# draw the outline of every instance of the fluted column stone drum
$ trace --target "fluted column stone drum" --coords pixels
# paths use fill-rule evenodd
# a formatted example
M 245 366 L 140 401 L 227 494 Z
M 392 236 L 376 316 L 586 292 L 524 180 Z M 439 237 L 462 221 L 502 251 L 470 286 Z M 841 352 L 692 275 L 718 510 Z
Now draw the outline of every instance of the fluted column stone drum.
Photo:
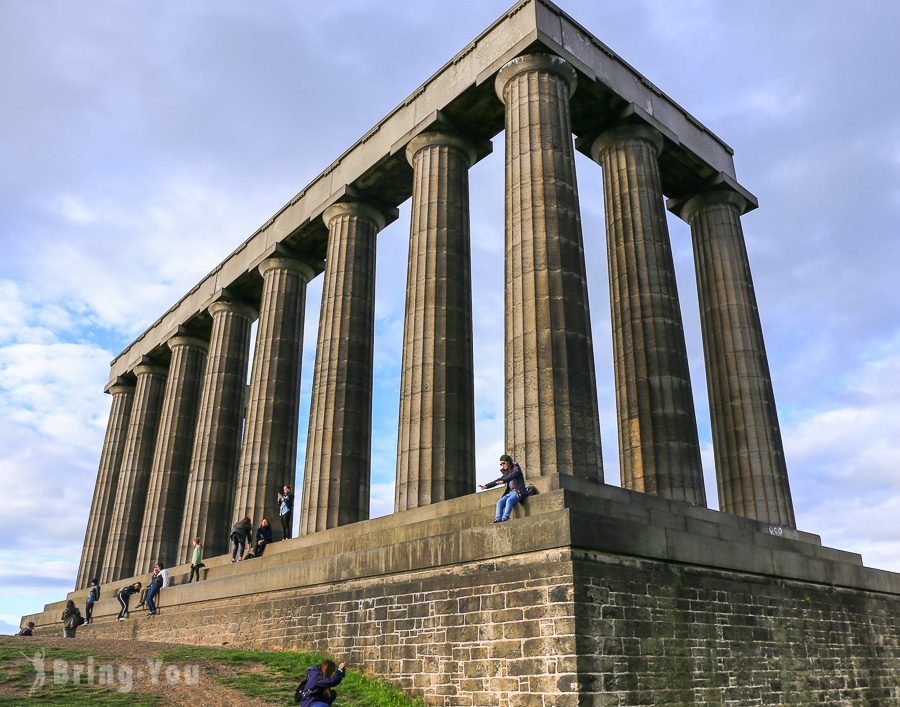
M 172 351 L 148 490 L 147 499 L 136 562 L 135 573 L 144 572 L 157 561 L 167 567 L 187 560 L 177 554 L 193 445 L 202 380 L 207 357 L 208 342 L 191 336 L 177 335 L 166 342 Z
M 296 468 L 304 316 L 307 284 L 314 275 L 312 265 L 295 258 L 273 257 L 263 261 L 258 268 L 263 277 L 263 286 L 240 463 L 232 513 L 236 519 L 248 515 L 256 526 L 266 517 L 273 527 L 277 526 L 278 511 L 277 492 L 286 484 L 293 486 Z
M 414 170 L 401 377 L 395 508 L 396 512 L 464 495 L 475 489 L 474 424 L 474 398 L 468 170 L 477 157 L 474 145 L 459 136 L 435 131 L 414 137 L 405 153 Z
M 209 307 L 212 323 L 209 351 L 203 382 L 180 536 L 178 558 L 189 557 L 194 538 L 200 537 L 206 556 L 226 553 L 228 544 L 228 530 L 234 521 L 232 517 L 241 441 L 244 396 L 249 362 L 251 325 L 257 316 L 256 310 L 246 304 L 228 300 L 219 300 Z
M 781 435 L 761 325 L 740 218 L 745 206 L 745 199 L 736 192 L 721 190 L 703 193 L 689 200 L 682 209 L 681 215 L 691 226 L 699 298 L 720 510 L 781 526 L 796 527 Z
M 167 376 L 167 368 L 151 363 L 142 363 L 134 368 L 136 383 L 131 415 L 126 435 L 126 439 L 101 575 L 101 583 L 105 584 L 134 574 L 138 548 L 146 504 L 147 493 Z
M 76 589 L 87 587 L 91 579 L 100 579 L 115 499 L 117 493 L 120 470 L 135 391 L 135 383 L 122 381 L 110 387 L 108 391 L 112 397 L 112 404 L 108 420 L 94 492 L 76 584 Z
M 696 422 L 682 320 L 657 159 L 664 144 L 661 135 L 646 125 L 623 125 L 602 133 L 592 144 L 592 157 L 602 165 L 610 283 L 616 396 L 622 485 L 626 488 L 699 505 L 706 505 Z
M 372 206 L 357 201 L 331 205 L 322 215 L 329 230 L 312 395 L 301 510 L 301 534 L 307 534 L 369 518 L 369 507 L 372 401 L 376 235 L 385 224 L 384 215 Z
M 496 92 L 505 105 L 505 327 L 505 388 L 506 448 L 529 474 L 570 474 L 598 480 L 603 478 L 592 338 L 569 106 L 569 100 L 576 87 L 576 71 L 560 57 L 539 54 L 520 56 L 502 67 L 496 79 Z

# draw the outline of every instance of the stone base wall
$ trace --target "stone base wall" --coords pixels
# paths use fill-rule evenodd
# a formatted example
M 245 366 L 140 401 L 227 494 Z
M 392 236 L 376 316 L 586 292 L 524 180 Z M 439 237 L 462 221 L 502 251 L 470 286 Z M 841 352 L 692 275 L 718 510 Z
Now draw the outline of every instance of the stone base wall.
M 512 522 L 491 525 L 496 494 L 471 495 L 274 544 L 262 557 L 232 565 L 228 556 L 209 558 L 202 582 L 187 584 L 187 565 L 172 568 L 174 585 L 162 591 L 159 617 L 147 619 L 143 610 L 118 623 L 114 590 L 144 576 L 103 586 L 92 624 L 78 629 L 79 642 L 93 637 L 323 651 L 348 662 L 353 668 L 389 678 L 430 704 L 445 707 L 571 707 L 587 705 L 900 705 L 900 575 L 864 567 L 860 556 L 821 546 L 816 536 L 564 476 L 536 479 L 541 493 L 516 507 Z M 62 600 L 23 620 L 35 620 L 38 634 L 61 632 Z M 83 607 L 86 592 L 79 590 L 68 595 Z
M 632 560 L 591 552 L 577 552 L 574 562 L 577 638 L 583 705 L 900 705 L 900 596 L 667 563 Z
M 133 612 L 127 622 L 103 621 L 79 628 L 78 638 L 85 641 L 93 637 L 213 645 L 246 646 L 323 651 L 349 663 L 353 668 L 390 678 L 431 704 L 482 707 L 542 705 L 574 706 L 578 703 L 575 646 L 575 623 L 570 552 L 553 550 L 432 571 L 349 582 L 336 585 L 162 608 L 158 617 L 147 619 L 143 610 Z

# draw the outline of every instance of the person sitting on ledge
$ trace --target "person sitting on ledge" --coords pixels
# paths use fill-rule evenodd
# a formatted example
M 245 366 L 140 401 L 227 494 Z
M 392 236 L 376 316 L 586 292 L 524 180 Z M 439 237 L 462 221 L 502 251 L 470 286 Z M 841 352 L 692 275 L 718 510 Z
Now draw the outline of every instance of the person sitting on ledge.
M 520 467 L 509 455 L 505 454 L 500 457 L 501 477 L 486 484 L 480 485 L 479 488 L 483 490 L 495 487 L 503 483 L 506 487 L 496 506 L 496 514 L 493 523 L 505 522 L 509 519 L 513 506 L 526 496 L 526 490 L 524 476 Z
M 128 613 L 128 604 L 132 595 L 140 592 L 142 587 L 141 582 L 136 582 L 126 586 L 117 591 L 116 595 L 121 607 L 117 620 L 125 620 Z
M 299 700 L 302 707 L 329 707 L 337 697 L 337 693 L 333 688 L 341 682 L 345 674 L 346 663 L 342 662 L 335 671 L 335 663 L 330 660 L 325 660 L 319 665 L 313 666 L 308 669 L 306 683 Z
M 260 526 L 256 531 L 256 542 L 253 548 L 246 555 L 245 559 L 249 559 L 262 556 L 268 544 L 272 542 L 272 529 L 268 520 L 264 518 L 261 522 Z
M 252 541 L 252 524 L 249 517 L 245 517 L 232 526 L 231 531 L 230 538 L 232 542 L 232 563 L 241 560 L 246 546 L 250 545 Z
M 194 538 L 191 559 L 189 582 L 190 584 L 196 576 L 198 583 L 200 580 L 200 569 L 206 566 L 202 563 L 203 555 L 202 547 L 200 537 Z
M 22 637 L 28 637 L 33 636 L 33 631 L 35 627 L 35 623 L 33 621 L 29 621 L 24 628 L 23 628 L 15 635 Z

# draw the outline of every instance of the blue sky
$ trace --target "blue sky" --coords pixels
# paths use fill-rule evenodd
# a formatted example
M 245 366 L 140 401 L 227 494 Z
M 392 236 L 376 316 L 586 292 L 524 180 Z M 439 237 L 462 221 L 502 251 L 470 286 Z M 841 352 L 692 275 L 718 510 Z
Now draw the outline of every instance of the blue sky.
M 0 0 L 0 132 L 0 485 L 5 506 L 0 521 L 0 622 L 18 625 L 18 617 L 62 596 L 74 583 L 109 405 L 103 390 L 110 360 L 263 222 L 508 7 L 497 0 L 378 2 L 368 0 L 156 3 Z M 783 431 L 798 528 L 820 534 L 826 545 L 861 552 L 867 565 L 900 571 L 900 300 L 895 293 L 900 253 L 900 97 L 896 89 L 900 51 L 891 31 L 900 25 L 900 6 L 892 0 L 866 2 L 747 0 L 724 3 L 707 0 L 562 0 L 560 6 L 733 147 L 738 178 L 761 202 L 744 224 Z M 474 167 L 471 175 L 478 479 L 492 477 L 502 446 L 502 306 L 503 172 L 502 135 L 495 139 L 495 154 Z M 391 511 L 392 504 L 409 204 L 402 206 L 401 217 L 378 237 L 375 412 L 373 430 L 373 515 Z M 581 157 L 577 163 L 592 311 L 606 481 L 618 483 L 611 347 L 600 167 Z M 710 504 L 717 505 L 689 231 L 685 224 L 670 220 Z M 302 467 L 321 278 L 308 291 L 300 435 Z

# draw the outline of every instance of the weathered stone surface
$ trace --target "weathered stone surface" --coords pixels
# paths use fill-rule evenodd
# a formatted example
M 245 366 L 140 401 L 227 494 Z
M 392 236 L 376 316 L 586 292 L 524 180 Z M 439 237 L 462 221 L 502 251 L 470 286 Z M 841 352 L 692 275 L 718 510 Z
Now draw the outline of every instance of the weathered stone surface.
M 576 704 L 758 704 L 892 703 L 900 699 L 900 575 L 864 568 L 850 552 L 805 563 L 811 549 L 823 550 L 811 535 L 797 540 L 768 534 L 768 524 L 557 474 L 535 480 L 542 493 L 529 499 L 510 523 L 494 527 L 488 523 L 496 493 L 475 494 L 274 544 L 264 557 L 232 565 L 226 556 L 209 558 L 204 581 L 185 585 L 187 564 L 172 569 L 175 585 L 162 592 L 158 619 L 114 622 L 117 605 L 107 586 L 94 613 L 97 622 L 80 630 L 79 636 L 324 650 L 362 669 L 389 676 L 430 703 L 443 705 Z M 639 533 L 658 530 L 636 520 L 638 510 L 655 515 L 664 527 L 661 545 L 644 544 Z M 57 631 L 61 605 L 57 602 L 35 617 L 40 632 Z M 773 581 L 770 569 L 753 565 L 763 555 L 774 565 L 794 568 L 792 576 Z M 742 540 L 717 540 L 723 528 L 746 531 Z M 695 534 L 682 529 L 697 519 L 704 521 Z M 81 604 L 84 590 L 68 595 Z
M 232 516 L 239 458 L 243 417 L 242 404 L 246 386 L 251 324 L 258 314 L 250 306 L 233 301 L 223 300 L 212 304 L 209 310 L 213 320 L 210 344 L 200 403 L 178 551 L 178 556 L 183 562 L 189 555 L 194 538 L 200 537 L 206 556 L 226 553 L 228 540 L 226 531 L 233 522 Z
M 106 548 L 106 544 L 118 487 L 120 469 L 136 386 L 131 382 L 122 381 L 108 390 L 112 397 L 112 404 L 108 420 L 94 492 L 75 589 L 87 587 L 91 579 L 100 579 Z
M 505 392 L 506 448 L 527 472 L 546 474 L 562 473 L 603 480 L 591 327 L 569 108 L 569 100 L 576 87 L 576 71 L 561 58 L 542 54 L 519 57 L 505 65 L 496 76 L 496 91 L 506 107 L 505 283 Z
M 187 336 L 176 336 L 168 342 L 172 354 L 163 400 L 152 468 L 148 482 L 146 508 L 143 517 L 134 573 L 146 571 L 159 561 L 165 568 L 177 562 L 177 552 L 195 431 L 200 393 L 208 346 L 206 341 Z
M 329 231 L 314 375 L 301 509 L 300 532 L 306 534 L 366 519 L 369 513 L 370 459 L 371 436 L 376 235 L 385 224 L 384 215 L 372 206 L 358 202 L 333 204 L 323 215 Z
M 300 384 L 306 292 L 307 285 L 315 270 L 308 264 L 295 258 L 273 257 L 263 261 L 258 268 L 264 279 L 259 321 L 250 383 L 249 400 L 232 515 L 236 520 L 247 515 L 256 526 L 266 517 L 275 528 L 278 516 L 277 491 L 286 484 L 293 486 L 296 469 L 297 441 L 299 418 Z
M 406 152 L 414 171 L 401 376 L 395 509 L 399 511 L 463 495 L 475 490 L 474 421 L 474 396 L 468 171 L 476 156 L 474 147 L 459 136 L 434 131 L 414 138 Z
M 706 505 L 697 430 L 682 321 L 657 159 L 663 145 L 662 136 L 645 125 L 623 125 L 602 133 L 592 144 L 592 156 L 603 166 L 604 206 L 607 233 L 621 479 L 624 487 L 700 505 Z
M 795 521 L 781 435 L 760 320 L 740 218 L 747 202 L 733 191 L 712 191 L 694 197 L 684 205 L 681 215 L 691 226 L 700 309 L 720 507 L 727 512 L 754 518 L 782 526 L 794 527 Z
M 133 575 L 146 500 L 147 486 L 152 466 L 154 450 L 166 381 L 167 369 L 151 363 L 143 363 L 134 369 L 136 384 L 131 416 L 129 420 L 115 500 L 101 575 L 101 582 L 105 583 Z

